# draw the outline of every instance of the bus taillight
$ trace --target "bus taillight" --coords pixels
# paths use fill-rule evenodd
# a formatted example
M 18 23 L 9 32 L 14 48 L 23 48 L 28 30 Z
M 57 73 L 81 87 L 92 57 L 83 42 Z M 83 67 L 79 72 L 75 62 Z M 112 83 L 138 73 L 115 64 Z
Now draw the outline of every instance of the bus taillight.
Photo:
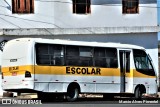
M 3 72 L 2 74 L 2 79 L 4 79 Z
M 31 72 L 27 71 L 25 73 L 25 78 L 30 78 L 31 76 Z

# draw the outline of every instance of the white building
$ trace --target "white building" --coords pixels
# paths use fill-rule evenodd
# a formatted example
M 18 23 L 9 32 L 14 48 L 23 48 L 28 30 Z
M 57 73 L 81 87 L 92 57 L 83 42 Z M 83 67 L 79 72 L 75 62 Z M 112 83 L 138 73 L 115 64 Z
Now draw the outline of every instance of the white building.
M 112 42 L 117 42 L 122 43 L 133 44 L 142 46 L 147 49 L 153 60 L 157 72 L 158 74 L 158 42 L 157 33 L 160 29 L 157 25 L 158 25 L 157 16 L 157 0 L 0 0 L 0 41 L 13 39 L 19 37 L 36 37 L 51 38 L 66 39 L 82 41 Z

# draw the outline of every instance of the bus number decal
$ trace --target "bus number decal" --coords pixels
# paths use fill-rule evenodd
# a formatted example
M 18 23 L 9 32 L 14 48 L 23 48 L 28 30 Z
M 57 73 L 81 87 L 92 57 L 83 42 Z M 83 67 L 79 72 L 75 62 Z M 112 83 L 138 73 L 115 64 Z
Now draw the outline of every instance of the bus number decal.
M 13 67 L 9 67 L 9 71 L 16 71 L 20 68 L 17 66 Z
M 92 74 L 97 75 L 101 75 L 101 69 L 99 68 L 91 68 L 91 70 L 88 69 L 90 68 L 82 68 L 76 67 L 78 68 L 72 67 L 66 67 L 66 74 L 89 74 L 87 75 L 91 74 L 92 76 Z

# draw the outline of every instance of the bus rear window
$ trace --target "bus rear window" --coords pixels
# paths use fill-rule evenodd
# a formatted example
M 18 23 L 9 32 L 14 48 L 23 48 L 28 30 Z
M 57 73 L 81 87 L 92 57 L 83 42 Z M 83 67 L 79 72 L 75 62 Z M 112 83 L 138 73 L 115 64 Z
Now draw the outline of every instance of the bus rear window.
M 5 48 L 3 52 L 3 59 L 12 59 L 21 58 L 27 56 L 28 52 L 30 51 L 29 44 L 28 42 L 24 42 L 16 41 L 17 42 L 13 42 L 6 44 Z

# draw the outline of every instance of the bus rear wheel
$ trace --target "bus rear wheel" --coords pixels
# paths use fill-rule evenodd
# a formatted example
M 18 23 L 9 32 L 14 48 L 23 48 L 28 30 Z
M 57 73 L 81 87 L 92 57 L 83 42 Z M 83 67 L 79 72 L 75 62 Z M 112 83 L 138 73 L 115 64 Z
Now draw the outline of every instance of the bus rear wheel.
M 68 101 L 76 101 L 77 100 L 79 95 L 79 91 L 78 88 L 74 87 L 70 87 L 68 90 L 67 95 L 67 97 L 66 97 Z

